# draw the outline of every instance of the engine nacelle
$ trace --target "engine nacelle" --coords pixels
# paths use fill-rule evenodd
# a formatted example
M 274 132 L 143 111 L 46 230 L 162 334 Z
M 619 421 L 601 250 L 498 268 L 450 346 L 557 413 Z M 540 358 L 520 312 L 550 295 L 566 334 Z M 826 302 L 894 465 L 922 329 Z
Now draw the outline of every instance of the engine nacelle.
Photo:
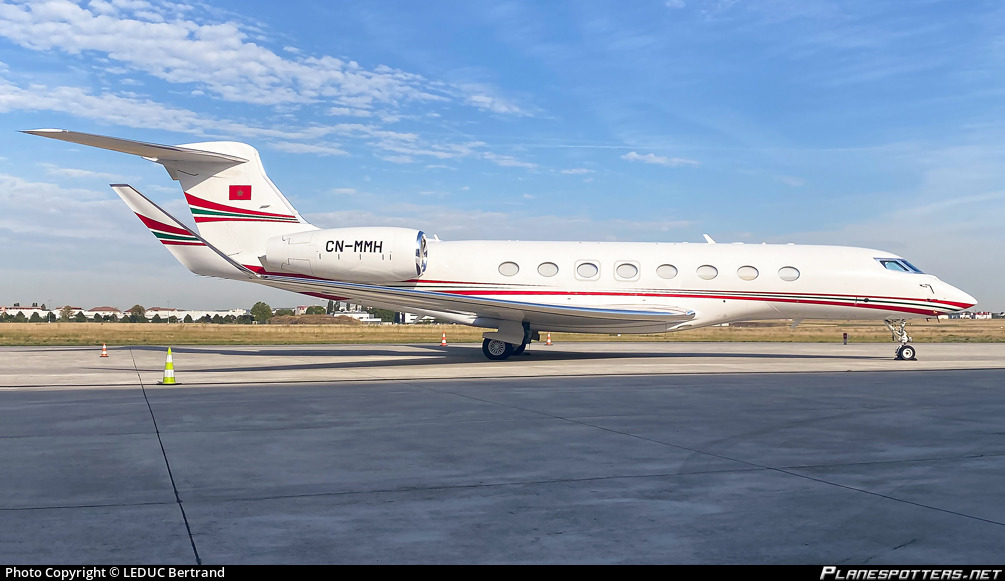
M 264 266 L 271 271 L 294 273 L 350 282 L 401 282 L 420 277 L 425 272 L 428 254 L 425 234 L 418 230 L 389 227 L 362 227 L 319 230 L 297 233 L 271 238 L 266 242 L 266 255 L 261 257 Z

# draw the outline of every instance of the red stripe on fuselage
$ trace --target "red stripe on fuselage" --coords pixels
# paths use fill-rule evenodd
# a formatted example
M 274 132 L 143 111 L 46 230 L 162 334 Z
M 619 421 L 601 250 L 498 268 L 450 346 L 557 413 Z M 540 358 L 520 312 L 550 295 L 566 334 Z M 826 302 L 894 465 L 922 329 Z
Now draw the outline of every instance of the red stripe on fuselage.
M 781 302 L 785 303 L 864 308 L 901 312 L 931 316 L 944 314 L 934 309 L 876 304 L 870 304 L 866 302 L 846 302 L 835 300 L 830 301 L 810 298 L 814 296 L 807 293 L 777 293 L 804 296 L 808 298 L 790 298 L 767 296 L 740 296 L 715 294 L 612 292 L 582 291 L 490 290 L 472 290 L 448 289 L 429 292 L 434 292 L 464 296 L 490 296 L 494 295 L 511 296 L 607 296 L 728 300 L 745 300 L 765 302 Z M 840 297 L 847 297 L 850 301 L 858 298 L 873 300 L 927 301 L 944 307 L 969 308 L 970 304 L 931 299 L 918 299 L 899 297 L 861 297 L 857 295 L 834 294 L 829 296 Z M 310 280 L 328 281 L 330 280 L 301 274 L 268 272 L 263 267 L 247 267 L 260 274 L 273 275 Z M 402 287 L 384 287 L 387 288 L 409 290 Z M 434 281 L 419 281 L 432 283 Z
M 229 217 L 213 217 L 195 216 L 194 219 L 196 223 L 213 222 L 261 222 L 284 223 L 288 223 L 293 224 L 298 223 L 289 220 L 283 219 L 253 218 Z
M 245 209 L 221 204 L 199 198 L 186 192 L 185 195 L 189 204 L 203 208 L 214 210 L 247 214 L 264 217 L 295 218 L 295 216 L 283 214 L 263 212 L 259 211 Z
M 641 297 L 696 298 L 735 300 L 756 300 L 800 303 L 821 304 L 851 305 L 847 302 L 833 301 L 829 303 L 818 303 L 819 299 L 812 298 L 822 296 L 805 293 L 787 293 L 781 292 L 764 294 L 796 295 L 804 296 L 808 298 L 788 298 L 782 297 L 721 294 L 661 293 L 598 291 L 541 291 L 529 290 L 525 291 L 517 290 L 464 290 L 448 289 L 439 291 L 446 294 L 456 294 L 473 296 L 490 295 L 532 295 L 555 296 L 618 296 Z M 969 308 L 971 304 L 931 299 L 892 297 L 833 294 L 826 296 L 837 297 L 846 297 L 849 301 L 857 299 L 913 301 L 918 302 L 925 301 L 948 306 L 963 308 Z M 858 306 L 870 306 L 865 303 Z

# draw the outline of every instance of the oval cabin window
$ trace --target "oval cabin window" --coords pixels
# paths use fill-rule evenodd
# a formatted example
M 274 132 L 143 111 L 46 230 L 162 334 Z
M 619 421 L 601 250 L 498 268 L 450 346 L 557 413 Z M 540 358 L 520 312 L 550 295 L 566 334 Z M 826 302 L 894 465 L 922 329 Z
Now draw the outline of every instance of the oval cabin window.
M 599 273 L 599 268 L 596 264 L 589 262 L 583 262 L 577 266 L 576 273 L 582 278 L 591 279 L 597 277 Z
M 554 276 L 558 273 L 559 269 L 557 265 L 553 263 L 549 262 L 544 262 L 539 265 L 537 270 L 541 276 L 550 277 Z
M 715 278 L 718 273 L 717 269 L 713 266 L 709 265 L 701 265 L 697 270 L 697 275 L 701 278 L 705 280 L 711 280 Z
M 633 264 L 629 263 L 622 263 L 616 267 L 616 272 L 617 276 L 623 279 L 633 279 L 637 277 L 639 272 L 637 267 Z
M 667 264 L 663 264 L 658 267 L 656 271 L 657 275 L 661 278 L 666 279 L 671 279 L 677 276 L 678 272 L 677 268 L 675 266 Z
M 782 280 L 791 282 L 797 280 L 800 276 L 799 270 L 793 267 L 788 266 L 782 268 L 778 271 L 778 275 Z
M 519 267 L 516 263 L 512 262 L 504 262 L 499 265 L 498 269 L 499 273 L 505 276 L 512 276 L 516 275 L 519 271 Z
M 749 281 L 753 280 L 757 278 L 759 274 L 758 270 L 752 266 L 743 266 L 738 269 L 737 273 L 738 277 L 744 280 Z

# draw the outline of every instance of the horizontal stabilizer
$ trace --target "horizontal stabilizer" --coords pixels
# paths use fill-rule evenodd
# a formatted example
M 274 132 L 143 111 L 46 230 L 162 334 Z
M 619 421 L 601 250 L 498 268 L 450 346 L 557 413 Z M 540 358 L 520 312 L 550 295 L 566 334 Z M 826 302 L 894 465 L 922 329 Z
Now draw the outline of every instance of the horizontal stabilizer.
M 248 160 L 241 157 L 182 147 L 149 143 L 58 129 L 38 129 L 21 131 L 25 133 L 135 155 L 143 157 L 159 163 L 164 162 L 183 162 L 242 163 Z

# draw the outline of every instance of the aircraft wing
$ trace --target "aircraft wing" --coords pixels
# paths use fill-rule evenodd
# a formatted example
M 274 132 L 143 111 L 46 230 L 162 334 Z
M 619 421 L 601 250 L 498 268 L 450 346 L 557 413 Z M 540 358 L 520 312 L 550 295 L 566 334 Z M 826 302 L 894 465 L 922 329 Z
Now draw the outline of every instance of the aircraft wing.
M 636 323 L 639 327 L 672 326 L 692 320 L 695 316 L 694 311 L 623 308 L 595 308 L 524 302 L 397 287 L 377 286 L 317 279 L 307 279 L 271 274 L 261 274 L 262 281 L 278 287 L 298 292 L 349 297 L 360 302 L 394 305 L 404 310 L 431 311 L 466 316 L 487 323 L 494 321 L 530 322 L 536 326 L 555 329 L 566 328 L 589 328 L 602 332 L 605 327 L 625 328 L 626 323 Z

